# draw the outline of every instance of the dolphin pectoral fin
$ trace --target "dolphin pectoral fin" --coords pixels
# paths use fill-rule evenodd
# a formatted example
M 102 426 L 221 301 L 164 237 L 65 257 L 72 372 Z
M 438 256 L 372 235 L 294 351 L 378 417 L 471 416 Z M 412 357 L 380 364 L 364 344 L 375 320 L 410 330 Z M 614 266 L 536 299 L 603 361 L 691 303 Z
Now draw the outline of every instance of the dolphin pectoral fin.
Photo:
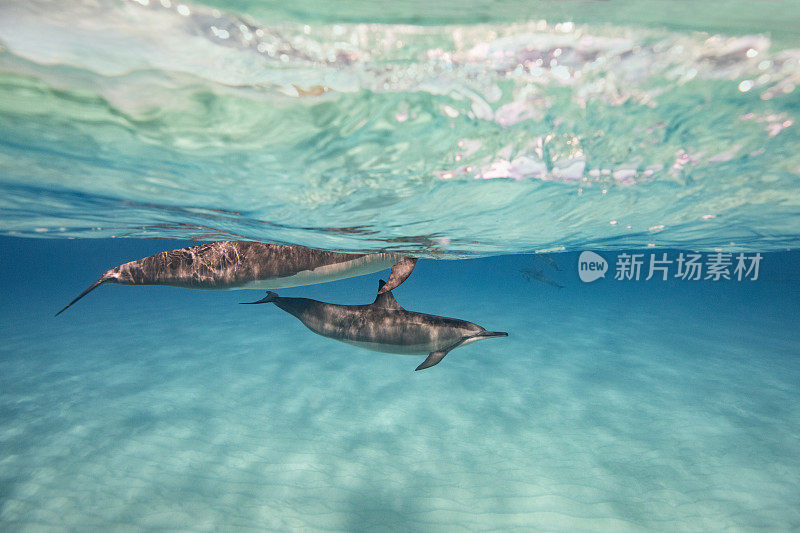
M 402 284 L 409 276 L 412 272 L 417 261 L 416 258 L 405 257 L 392 267 L 388 281 L 379 289 L 378 294 L 382 294 L 392 290 Z
M 55 314 L 55 317 L 59 315 L 82 298 L 87 294 L 96 288 L 100 285 L 107 282 L 112 279 L 106 274 L 99 279 L 88 288 L 81 293 L 67 305 Z
M 440 362 L 449 352 L 463 344 L 470 337 L 464 337 L 451 345 L 441 350 L 431 352 L 427 358 L 414 370 L 416 371 L 423 370 L 434 366 Z M 508 335 L 504 332 L 487 332 L 494 334 L 490 336 L 495 336 Z
M 258 301 L 250 302 L 240 302 L 240 304 L 251 305 L 255 304 L 270 303 L 275 302 L 279 297 L 277 294 L 271 291 L 268 291 L 265 297 Z
M 435 351 L 430 353 L 426 359 L 414 370 L 416 371 L 423 370 L 434 366 L 440 362 L 447 354 L 450 350 L 441 350 L 439 351 Z

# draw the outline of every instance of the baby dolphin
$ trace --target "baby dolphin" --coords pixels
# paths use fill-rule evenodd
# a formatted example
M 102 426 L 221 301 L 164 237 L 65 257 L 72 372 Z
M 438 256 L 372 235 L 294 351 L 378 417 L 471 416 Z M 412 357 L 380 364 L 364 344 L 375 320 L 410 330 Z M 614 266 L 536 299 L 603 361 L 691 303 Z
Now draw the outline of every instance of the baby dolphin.
M 437 316 L 405 310 L 396 301 L 390 290 L 385 290 L 387 284 L 382 279 L 379 284 L 379 292 L 374 302 L 367 305 L 339 305 L 303 298 L 281 297 L 269 291 L 264 299 L 246 304 L 272 303 L 297 318 L 314 333 L 336 340 L 374 351 L 415 355 L 428 353 L 428 357 L 414 370 L 422 370 L 438 364 L 452 349 L 481 339 L 508 336 L 507 332 L 488 331 L 479 325 L 459 319 Z
M 391 267 L 389 280 L 384 291 L 388 291 L 400 285 L 412 272 L 417 260 L 394 253 L 350 254 L 313 249 L 294 245 L 280 245 L 246 241 L 219 241 L 205 244 L 163 252 L 118 266 L 106 272 L 92 285 L 56 314 L 61 313 L 87 294 L 105 282 L 130 285 L 162 285 L 207 290 L 274 289 L 327 282 L 376 272 Z

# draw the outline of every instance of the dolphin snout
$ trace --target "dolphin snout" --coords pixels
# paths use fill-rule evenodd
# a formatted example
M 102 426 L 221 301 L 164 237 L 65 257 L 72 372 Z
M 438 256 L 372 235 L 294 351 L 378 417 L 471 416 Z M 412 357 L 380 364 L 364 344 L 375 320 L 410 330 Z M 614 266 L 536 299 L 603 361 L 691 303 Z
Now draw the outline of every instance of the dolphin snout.
M 508 337 L 508 332 L 491 331 L 483 331 L 475 335 L 478 337 Z

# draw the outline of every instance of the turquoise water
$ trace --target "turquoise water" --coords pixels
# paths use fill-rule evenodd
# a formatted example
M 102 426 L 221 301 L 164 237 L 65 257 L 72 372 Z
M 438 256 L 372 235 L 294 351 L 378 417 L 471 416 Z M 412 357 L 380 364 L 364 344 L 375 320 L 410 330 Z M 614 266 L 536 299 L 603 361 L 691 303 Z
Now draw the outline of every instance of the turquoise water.
M 800 13 L 791 2 L 585 2 L 351 3 L 141 0 L 37 1 L 0 4 L 0 530 L 231 530 L 451 531 L 464 530 L 631 531 L 794 530 L 800 528 L 800 279 L 800 132 Z M 247 239 L 356 252 L 397 251 L 421 258 L 412 276 L 393 293 L 410 310 L 466 319 L 510 336 L 460 347 L 433 368 L 414 373 L 422 358 L 370 352 L 320 337 L 274 306 L 239 306 L 264 295 L 254 291 L 193 291 L 164 287 L 102 286 L 56 319 L 53 315 L 107 269 L 153 253 L 216 239 Z M 380 274 L 277 292 L 343 304 L 372 302 Z M 731 252 L 730 279 L 693 281 L 674 276 L 678 256 Z M 622 253 L 642 254 L 645 279 L 650 255 L 672 259 L 668 280 L 616 280 L 614 274 Z M 578 278 L 579 253 L 597 251 L 609 264 L 606 277 L 587 283 Z M 762 254 L 758 278 L 735 279 L 738 254 Z
M 184 243 L 128 240 L 32 241 L 4 239 L 0 278 L 4 287 L 0 368 L 3 461 L 0 465 L 3 529 L 48 528 L 103 529 L 415 530 L 510 529 L 635 531 L 790 530 L 800 527 L 798 474 L 800 470 L 800 412 L 797 253 L 766 254 L 756 282 L 623 281 L 603 280 L 583 285 L 575 274 L 576 254 L 553 255 L 563 272 L 547 271 L 564 289 L 526 280 L 520 271 L 536 264 L 532 256 L 508 256 L 462 261 L 421 261 L 411 278 L 394 292 L 399 302 L 409 309 L 464 318 L 510 335 L 455 350 L 433 369 L 412 371 L 423 358 L 370 352 L 313 335 L 295 319 L 272 306 L 239 306 L 260 293 L 191 291 L 159 287 L 103 286 L 56 319 L 51 315 L 106 266 Z M 284 290 L 280 293 L 351 304 L 371 301 L 377 276 L 366 276 L 335 283 Z

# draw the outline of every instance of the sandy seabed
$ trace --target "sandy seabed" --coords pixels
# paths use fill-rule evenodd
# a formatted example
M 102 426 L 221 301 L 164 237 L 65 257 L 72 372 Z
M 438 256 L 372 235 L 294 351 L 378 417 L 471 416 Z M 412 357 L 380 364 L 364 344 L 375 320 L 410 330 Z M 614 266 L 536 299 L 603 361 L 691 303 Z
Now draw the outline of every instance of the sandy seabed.
M 486 288 L 474 284 L 458 299 L 430 290 L 433 266 L 422 266 L 423 281 L 395 291 L 408 308 L 459 316 L 511 334 L 452 351 L 435 369 L 413 373 L 421 358 L 372 353 L 316 336 L 273 306 L 237 306 L 255 293 L 199 293 L 163 288 L 104 287 L 56 320 L 51 315 L 68 293 L 36 297 L 18 314 L 4 312 L 0 353 L 0 524 L 4 530 L 78 529 L 155 530 L 509 530 L 626 530 L 701 531 L 735 529 L 791 530 L 800 527 L 800 446 L 800 334 L 775 317 L 737 321 L 736 311 L 716 317 L 663 301 L 657 312 L 648 304 L 577 305 L 570 293 L 521 280 Z M 361 290 L 373 281 L 351 281 Z

